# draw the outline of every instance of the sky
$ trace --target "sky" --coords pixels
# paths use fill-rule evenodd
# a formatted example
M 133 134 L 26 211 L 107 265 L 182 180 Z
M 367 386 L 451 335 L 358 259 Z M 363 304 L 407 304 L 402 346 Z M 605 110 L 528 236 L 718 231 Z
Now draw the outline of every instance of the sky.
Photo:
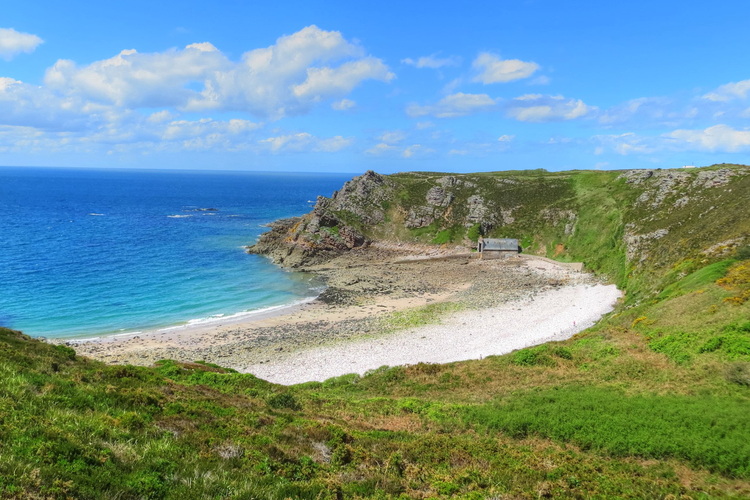
M 750 163 L 750 44 L 747 39 L 748 0 L 697 1 L 505 0 L 462 2 L 407 1 L 347 2 L 204 0 L 120 1 L 26 0 L 4 3 L 0 15 L 0 165 L 120 168 L 349 172 L 449 171 L 464 172 L 545 168 L 551 171 L 584 169 L 665 168 L 720 163 Z

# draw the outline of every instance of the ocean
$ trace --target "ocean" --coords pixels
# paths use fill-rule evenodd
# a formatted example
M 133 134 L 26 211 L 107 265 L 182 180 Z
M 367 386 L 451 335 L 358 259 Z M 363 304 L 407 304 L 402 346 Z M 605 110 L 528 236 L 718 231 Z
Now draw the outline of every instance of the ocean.
M 354 174 L 340 174 L 60 169 L 56 168 L 1 167 L 0 172 L 0 326 L 21 330 L 28 335 L 52 338 L 77 338 L 138 332 L 241 315 L 306 301 L 318 294 L 321 285 L 308 275 L 282 270 L 263 257 L 246 254 L 244 246 L 254 243 L 270 221 L 309 212 L 318 195 L 329 196 Z

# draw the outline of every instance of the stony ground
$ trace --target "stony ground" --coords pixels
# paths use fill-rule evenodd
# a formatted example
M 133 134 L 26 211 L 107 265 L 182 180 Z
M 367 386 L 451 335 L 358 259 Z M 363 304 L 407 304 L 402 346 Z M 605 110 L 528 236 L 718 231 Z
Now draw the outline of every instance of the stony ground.
M 458 302 L 466 309 L 486 309 L 513 300 L 532 298 L 543 291 L 566 285 L 594 283 L 592 275 L 571 272 L 541 260 L 514 259 L 491 261 L 477 259 L 475 255 L 452 249 L 437 250 L 433 247 L 393 246 L 381 247 L 374 245 L 369 248 L 352 251 L 325 264 L 305 269 L 320 276 L 328 287 L 315 302 L 292 314 L 267 321 L 221 326 L 199 333 L 183 334 L 178 331 L 167 334 L 147 334 L 111 342 L 91 342 L 72 344 L 79 353 L 109 362 L 149 365 L 161 359 L 188 361 L 202 360 L 233 368 L 269 362 L 299 350 L 383 333 L 385 321 L 393 311 L 440 301 Z

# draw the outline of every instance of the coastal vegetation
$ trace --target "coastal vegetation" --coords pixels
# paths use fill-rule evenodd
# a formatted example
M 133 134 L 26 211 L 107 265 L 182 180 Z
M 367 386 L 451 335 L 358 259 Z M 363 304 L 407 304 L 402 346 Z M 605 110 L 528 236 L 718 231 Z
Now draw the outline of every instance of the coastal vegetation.
M 535 171 L 453 175 L 437 173 L 366 174 L 343 187 L 332 199 L 321 199 L 310 215 L 275 226 L 275 240 L 262 241 L 257 249 L 299 269 L 316 259 L 378 240 L 473 246 L 475 236 L 518 237 L 525 251 L 564 261 L 583 261 L 589 270 L 618 285 L 626 295 L 613 314 L 573 338 L 474 361 L 389 367 L 285 388 L 211 363 L 162 361 L 153 367 L 109 365 L 79 356 L 71 347 L 51 345 L 10 330 L 0 328 L 0 498 L 727 498 L 750 498 L 750 203 L 750 167 L 719 165 L 702 169 L 556 172 Z M 439 320 L 458 306 L 438 304 L 392 315 L 382 328 L 397 329 Z

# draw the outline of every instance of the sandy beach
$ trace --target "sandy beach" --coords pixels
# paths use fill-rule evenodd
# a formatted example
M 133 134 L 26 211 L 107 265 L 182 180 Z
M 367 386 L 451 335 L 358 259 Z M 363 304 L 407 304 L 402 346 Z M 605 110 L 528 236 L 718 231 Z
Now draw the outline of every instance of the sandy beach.
M 575 271 L 546 259 L 527 256 L 502 260 L 480 260 L 463 249 L 376 244 L 344 255 L 325 264 L 305 270 L 321 276 L 329 286 L 318 299 L 306 303 L 203 324 L 189 325 L 126 336 L 106 337 L 85 341 L 67 341 L 79 354 L 111 363 L 150 365 L 159 360 L 206 361 L 256 375 L 273 383 L 290 384 L 323 379 L 348 373 L 362 373 L 378 367 L 425 362 L 440 363 L 471 359 L 504 353 L 553 340 L 563 340 L 594 324 L 602 315 L 611 311 L 621 294 L 614 285 L 603 284 L 590 274 Z M 437 303 L 452 303 L 454 312 L 435 318 L 426 325 L 407 329 L 393 329 L 394 313 Z

